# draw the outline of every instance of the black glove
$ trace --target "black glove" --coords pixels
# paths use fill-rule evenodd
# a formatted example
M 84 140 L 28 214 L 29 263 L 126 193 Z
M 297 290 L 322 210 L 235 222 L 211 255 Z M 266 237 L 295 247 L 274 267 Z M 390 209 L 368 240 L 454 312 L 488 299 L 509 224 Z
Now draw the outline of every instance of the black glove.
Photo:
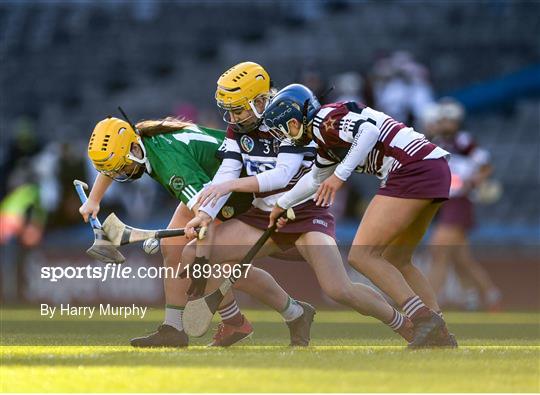
M 204 272 L 204 267 L 210 266 L 209 259 L 205 257 L 196 257 L 194 261 L 191 265 L 191 269 L 197 265 L 200 265 L 200 276 L 196 277 L 193 276 L 193 271 L 190 277 L 191 283 L 189 289 L 188 287 L 187 295 L 194 298 L 198 298 L 203 296 L 206 286 L 208 278 L 205 277 Z M 188 268 L 186 267 L 184 271 L 178 276 L 181 278 L 187 278 Z

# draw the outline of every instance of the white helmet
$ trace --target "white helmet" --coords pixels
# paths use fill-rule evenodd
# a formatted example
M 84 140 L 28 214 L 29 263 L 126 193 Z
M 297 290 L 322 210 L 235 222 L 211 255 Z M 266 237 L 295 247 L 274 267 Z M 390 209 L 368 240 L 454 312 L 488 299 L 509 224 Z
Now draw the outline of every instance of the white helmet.
M 439 119 L 444 119 L 456 121 L 460 123 L 463 121 L 465 114 L 465 110 L 462 104 L 452 98 L 442 98 L 439 103 L 438 115 Z

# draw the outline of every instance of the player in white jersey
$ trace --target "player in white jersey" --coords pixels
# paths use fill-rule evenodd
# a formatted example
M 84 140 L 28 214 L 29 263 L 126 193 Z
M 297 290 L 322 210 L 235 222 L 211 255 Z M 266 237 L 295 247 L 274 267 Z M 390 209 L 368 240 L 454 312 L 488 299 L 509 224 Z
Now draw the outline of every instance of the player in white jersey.
M 254 121 L 258 118 L 253 114 L 262 114 L 268 97 L 259 97 L 258 92 L 243 93 L 238 91 L 236 80 L 243 77 L 237 74 L 233 68 L 223 75 L 218 82 L 216 97 L 219 106 L 228 112 L 227 120 L 232 123 L 227 132 L 225 158 L 211 183 L 199 195 L 200 208 L 196 217 L 186 225 L 188 236 L 194 236 L 193 228 L 209 224 L 232 191 L 254 192 L 253 208 L 216 228 L 216 240 L 220 243 L 211 252 L 212 263 L 228 263 L 240 261 L 267 228 L 270 213 L 276 202 L 286 191 L 294 187 L 298 179 L 308 172 L 315 155 L 315 144 L 299 146 L 277 140 L 266 132 L 259 129 L 259 122 L 251 122 L 248 128 L 244 120 Z M 354 309 L 362 314 L 376 317 L 408 340 L 412 340 L 411 322 L 388 304 L 380 294 L 370 287 L 360 284 L 352 283 L 346 274 L 335 239 L 335 228 L 334 219 L 328 208 L 315 205 L 309 195 L 294 204 L 296 220 L 274 233 L 256 257 L 272 255 L 296 247 L 301 255 L 312 267 L 324 292 L 333 299 Z M 303 326 L 306 331 L 296 331 L 301 337 L 296 344 L 307 345 L 309 341 L 309 329 L 315 312 L 312 306 L 300 302 L 302 315 L 288 323 L 290 327 Z M 192 243 L 184 249 L 183 262 L 194 262 L 195 247 Z M 239 92 L 253 102 L 254 108 L 234 99 Z M 242 168 L 246 170 L 248 177 L 239 178 Z M 232 74 L 233 78 L 229 80 L 227 76 Z M 240 278 L 238 282 L 249 281 Z M 289 301 L 283 299 L 284 306 Z
M 315 193 L 315 201 L 318 206 L 328 206 L 332 204 L 337 191 L 354 171 L 374 175 L 382 180 L 380 189 L 369 205 L 354 240 L 349 256 L 349 262 L 392 298 L 404 311 L 414 323 L 415 338 L 410 344 L 411 348 L 429 345 L 455 346 L 455 339 L 449 335 L 434 293 L 428 281 L 412 263 L 412 255 L 442 201 L 447 200 L 450 181 L 450 173 L 446 158 L 449 153 L 431 143 L 421 134 L 394 120 L 386 114 L 352 102 L 331 104 L 321 107 L 312 92 L 303 85 L 293 84 L 281 90 L 272 100 L 263 115 L 265 125 L 278 137 L 290 139 L 301 147 L 313 140 L 318 144 L 316 164 L 311 172 L 302 178 L 293 189 L 280 197 L 271 215 L 271 225 L 281 212 Z
M 450 199 L 443 204 L 437 216 L 436 224 L 430 241 L 432 245 L 433 261 L 429 277 L 435 291 L 438 295 L 444 285 L 449 265 L 453 263 L 460 274 L 467 280 L 472 280 L 473 286 L 480 291 L 483 305 L 490 310 L 495 310 L 499 307 L 501 296 L 500 292 L 491 279 L 488 273 L 474 258 L 470 249 L 468 239 L 470 230 L 474 227 L 474 205 L 470 198 L 471 193 L 489 177 L 492 172 L 492 168 L 488 152 L 478 146 L 471 134 L 460 130 L 465 113 L 463 107 L 457 102 L 447 99 L 441 101 L 437 106 L 436 120 L 433 141 L 450 152 L 452 156 L 449 162 L 452 178 L 450 190 Z

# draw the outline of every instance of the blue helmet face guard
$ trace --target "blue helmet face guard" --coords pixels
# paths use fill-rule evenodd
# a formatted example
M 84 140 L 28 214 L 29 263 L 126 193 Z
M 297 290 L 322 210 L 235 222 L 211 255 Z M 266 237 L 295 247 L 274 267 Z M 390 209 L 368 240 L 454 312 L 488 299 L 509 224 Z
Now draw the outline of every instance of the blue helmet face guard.
M 320 105 L 317 99 L 307 87 L 299 84 L 291 84 L 277 93 L 266 109 L 263 115 L 263 122 L 273 136 L 281 140 L 286 137 L 296 144 L 303 145 L 307 143 L 307 139 L 305 134 L 314 117 L 316 112 L 320 109 Z M 298 121 L 300 125 L 299 131 L 293 136 L 291 135 L 290 124 L 292 120 Z
M 289 127 L 290 122 L 295 119 L 301 122 L 302 118 L 302 114 L 299 107 L 296 103 L 289 101 L 281 101 L 274 106 L 270 105 L 264 113 L 263 120 L 264 125 L 268 128 L 268 132 L 270 133 L 279 140 L 288 139 L 296 139 L 291 134 Z

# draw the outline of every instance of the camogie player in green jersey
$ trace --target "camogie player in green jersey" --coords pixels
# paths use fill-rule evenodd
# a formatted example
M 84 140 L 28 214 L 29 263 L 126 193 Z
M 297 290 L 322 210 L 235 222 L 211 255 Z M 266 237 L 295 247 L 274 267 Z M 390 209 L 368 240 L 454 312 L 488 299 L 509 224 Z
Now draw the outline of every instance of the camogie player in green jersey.
M 224 131 L 207 128 L 173 118 L 138 123 L 134 130 L 129 123 L 117 118 L 110 117 L 98 122 L 88 144 L 88 156 L 99 173 L 86 202 L 79 210 L 86 222 L 90 216 L 96 217 L 100 208 L 99 204 L 107 189 L 113 181 L 124 182 L 139 179 L 145 172 L 181 201 L 167 227 L 172 228 L 183 228 L 197 211 L 197 194 L 213 177 L 221 163 L 221 147 L 225 138 Z M 165 319 L 156 332 L 144 337 L 132 339 L 131 344 L 136 347 L 188 346 L 188 338 L 183 330 L 182 315 L 190 283 L 189 279 L 165 278 L 164 283 L 166 300 Z M 248 273 L 246 281 L 238 281 L 234 287 L 247 293 L 280 312 L 287 322 L 301 318 L 303 311 L 298 303 L 291 303 L 292 299 L 275 281 L 271 275 L 261 269 L 253 267 Z M 241 313 L 230 291 L 219 308 L 222 321 L 211 345 L 218 346 L 229 346 L 250 335 L 253 331 L 252 326 Z M 188 240 L 183 237 L 161 239 L 161 250 L 166 267 L 178 268 L 184 247 Z M 250 207 L 252 198 L 250 194 L 233 194 L 219 214 L 219 219 L 226 220 L 233 217 Z M 290 327 L 291 339 L 299 339 L 299 332 L 309 339 L 309 321 L 304 325 L 300 322 Z M 207 238 L 212 241 L 212 229 L 210 227 Z M 300 343 L 305 344 L 306 338 Z

